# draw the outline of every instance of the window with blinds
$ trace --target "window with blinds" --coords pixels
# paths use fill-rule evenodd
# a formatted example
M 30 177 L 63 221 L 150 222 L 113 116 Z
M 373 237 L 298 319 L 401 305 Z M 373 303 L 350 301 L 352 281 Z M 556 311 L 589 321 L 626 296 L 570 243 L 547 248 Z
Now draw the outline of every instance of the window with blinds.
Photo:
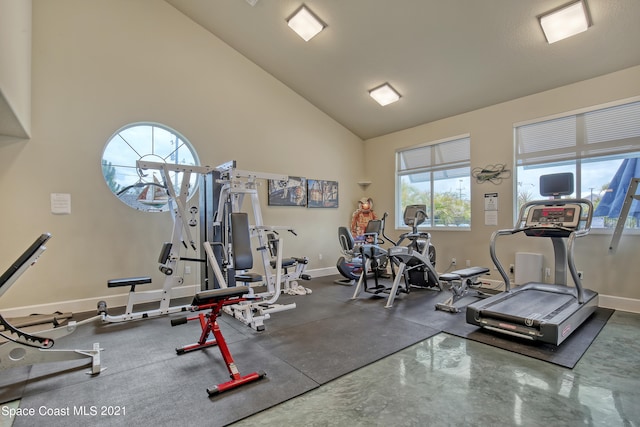
M 558 172 L 572 172 L 575 177 L 576 193 L 569 197 L 589 198 L 594 204 L 595 208 L 592 228 L 611 228 L 615 226 L 620 210 L 616 203 L 610 204 L 609 199 L 616 197 L 623 200 L 631 177 L 640 177 L 640 165 L 638 161 L 640 157 L 640 102 L 632 102 L 588 111 L 515 127 L 516 178 L 517 186 L 517 209 L 525 202 L 540 197 L 538 185 L 540 175 Z M 637 212 L 629 218 L 626 225 L 630 227 L 637 227 L 640 219 L 640 206 L 636 206 Z M 622 197 L 617 196 L 622 191 Z
M 396 154 L 396 226 L 401 228 L 405 226 L 403 215 L 406 206 L 416 204 L 423 204 L 427 206 L 428 219 L 422 226 L 429 227 L 470 228 L 470 136 L 463 136 L 426 145 L 399 150 Z

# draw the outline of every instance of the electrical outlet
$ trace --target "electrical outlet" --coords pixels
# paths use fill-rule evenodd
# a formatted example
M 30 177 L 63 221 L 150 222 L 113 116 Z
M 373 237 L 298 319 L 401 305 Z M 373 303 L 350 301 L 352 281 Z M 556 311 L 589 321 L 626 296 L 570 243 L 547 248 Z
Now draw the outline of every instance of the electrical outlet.
M 466 267 L 471 267 L 471 263 L 470 260 L 466 260 Z
M 456 258 L 452 258 L 451 263 L 451 264 L 455 266 L 457 262 Z
M 322 260 L 323 258 L 323 256 L 320 252 L 318 255 L 319 260 Z
M 186 267 L 185 265 L 185 275 L 191 274 L 191 266 L 187 265 Z
M 510 264 L 509 268 L 509 272 L 512 274 L 514 274 L 515 269 L 514 264 Z
M 578 271 L 577 274 L 578 272 L 578 276 L 580 279 L 584 279 L 583 271 Z
M 551 276 L 551 271 L 549 267 L 548 267 L 546 268 L 545 269 L 545 277 L 548 278 Z

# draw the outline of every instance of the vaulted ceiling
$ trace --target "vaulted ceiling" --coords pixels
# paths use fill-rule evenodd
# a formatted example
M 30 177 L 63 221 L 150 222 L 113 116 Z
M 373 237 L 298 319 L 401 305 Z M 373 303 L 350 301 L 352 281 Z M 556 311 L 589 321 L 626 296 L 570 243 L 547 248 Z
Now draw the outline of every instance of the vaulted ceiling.
M 358 136 L 367 139 L 594 77 L 640 64 L 640 0 L 586 0 L 592 25 L 585 33 L 551 44 L 547 44 L 536 16 L 565 4 L 569 0 L 305 0 L 304 4 L 327 24 L 325 30 L 308 42 L 303 41 L 286 25 L 286 20 L 304 1 L 297 0 L 165 0 Z M 370 97 L 367 91 L 387 81 L 402 94 L 400 101 L 382 108 Z

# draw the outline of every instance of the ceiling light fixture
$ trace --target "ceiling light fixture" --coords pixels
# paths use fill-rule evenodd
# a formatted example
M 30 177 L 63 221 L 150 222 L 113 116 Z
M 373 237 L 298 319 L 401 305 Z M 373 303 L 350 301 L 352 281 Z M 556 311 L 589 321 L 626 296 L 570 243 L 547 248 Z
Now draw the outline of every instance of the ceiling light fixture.
M 302 5 L 287 21 L 289 27 L 295 31 L 298 35 L 306 41 L 308 41 L 324 29 L 326 26 L 313 12 L 304 5 Z
M 399 100 L 401 96 L 389 83 L 384 83 L 384 84 L 373 89 L 369 91 L 369 95 L 375 100 L 382 106 L 386 106 Z
M 538 17 L 539 21 L 548 43 L 550 44 L 577 34 L 586 31 L 590 25 L 584 0 L 581 0 L 564 6 Z

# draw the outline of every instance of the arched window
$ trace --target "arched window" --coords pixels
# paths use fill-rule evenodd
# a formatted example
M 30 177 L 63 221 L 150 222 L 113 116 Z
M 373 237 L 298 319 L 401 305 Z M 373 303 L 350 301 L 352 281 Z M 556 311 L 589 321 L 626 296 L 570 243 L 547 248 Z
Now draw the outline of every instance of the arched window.
M 163 186 L 163 180 L 159 171 L 149 170 L 140 171 L 135 164 L 139 160 L 186 165 L 199 165 L 199 160 L 195 151 L 190 142 L 179 133 L 171 128 L 157 123 L 133 123 L 123 127 L 115 132 L 107 142 L 102 155 L 102 169 L 105 180 L 110 190 L 124 203 L 137 210 L 153 212 L 162 212 L 168 210 L 168 200 L 167 191 Z M 197 182 L 195 174 L 191 179 L 189 190 L 189 198 L 193 195 L 197 188 Z M 178 192 L 181 182 L 179 174 L 172 172 L 171 180 Z

